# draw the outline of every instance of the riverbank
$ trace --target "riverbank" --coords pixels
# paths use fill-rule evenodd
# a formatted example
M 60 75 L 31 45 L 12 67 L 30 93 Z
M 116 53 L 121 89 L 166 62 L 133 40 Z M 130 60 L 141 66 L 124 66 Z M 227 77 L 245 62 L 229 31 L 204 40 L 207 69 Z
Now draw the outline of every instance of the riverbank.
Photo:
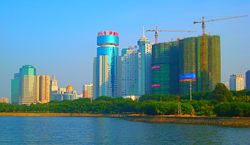
M 123 118 L 126 120 L 139 122 L 158 123 L 169 123 L 188 124 L 193 124 L 212 125 L 222 126 L 237 127 L 243 127 L 250 128 L 250 117 L 209 117 L 191 116 L 171 116 L 165 115 L 161 116 L 155 115 L 157 116 L 127 116 Z
M 79 113 L 34 113 L 14 112 L 7 112 L 5 113 L 0 113 L 0 116 L 22 116 L 39 117 L 43 116 L 50 117 L 107 117 L 118 118 L 126 120 L 138 122 L 159 123 L 170 123 L 189 124 L 193 124 L 214 125 L 223 126 L 240 127 L 250 127 L 250 117 L 205 117 L 195 116 L 185 115 L 181 116 L 171 115 L 152 115 L 132 114 L 125 115 L 121 114 L 99 114 Z

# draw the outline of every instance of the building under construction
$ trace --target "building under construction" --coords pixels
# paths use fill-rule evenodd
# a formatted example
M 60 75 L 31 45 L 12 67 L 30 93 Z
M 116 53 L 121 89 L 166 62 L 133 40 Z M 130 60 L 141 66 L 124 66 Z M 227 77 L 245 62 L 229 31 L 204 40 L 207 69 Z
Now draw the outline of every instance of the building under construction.
M 153 45 L 152 56 L 152 94 L 188 94 L 190 85 L 189 82 L 179 82 L 179 77 L 181 74 L 192 73 L 196 73 L 196 81 L 192 81 L 192 86 L 193 92 L 209 92 L 214 89 L 216 84 L 220 82 L 221 78 L 221 72 L 220 49 L 220 36 L 213 36 L 205 35 L 205 52 L 201 53 L 201 48 L 202 36 L 196 37 L 191 37 L 171 42 L 159 43 Z M 204 60 L 201 60 L 202 56 Z M 203 64 L 203 70 L 201 69 Z

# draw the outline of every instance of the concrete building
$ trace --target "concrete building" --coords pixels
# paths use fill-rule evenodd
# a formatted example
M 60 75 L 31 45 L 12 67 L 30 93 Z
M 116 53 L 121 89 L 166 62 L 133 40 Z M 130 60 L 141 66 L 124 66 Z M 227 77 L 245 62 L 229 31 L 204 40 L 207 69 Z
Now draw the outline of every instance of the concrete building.
M 83 87 L 83 98 L 93 98 L 93 83 L 88 83 L 90 84 L 85 84 Z
M 72 85 L 69 85 L 65 88 L 59 88 L 57 92 L 52 92 L 51 99 L 51 101 L 59 101 L 70 100 L 74 100 L 79 98 L 79 96 L 76 91 L 76 89 L 75 91 Z
M 51 85 L 51 92 L 57 92 L 58 90 L 58 82 L 55 77 L 55 75 L 52 76 Z
M 136 95 L 136 96 L 140 95 L 141 91 L 139 88 L 140 88 L 139 80 L 140 72 L 139 66 L 140 58 L 140 53 L 134 48 L 125 48 L 120 52 L 122 52 L 120 65 L 121 67 L 121 81 L 120 85 L 121 91 L 121 96 L 127 96 Z
M 40 83 L 39 88 L 40 86 L 39 98 L 39 102 L 42 103 L 46 103 L 50 102 L 50 76 L 48 75 L 41 75 L 40 78 Z
M 243 74 L 233 74 L 231 75 L 230 76 L 230 81 L 229 79 L 230 85 L 230 90 L 235 91 L 239 91 L 244 90 L 244 79 Z
M 143 31 L 142 37 L 139 39 L 137 43 L 139 47 L 140 58 L 139 63 L 139 74 L 140 72 L 139 79 L 139 95 L 150 94 L 151 92 L 151 87 L 152 79 L 151 68 L 152 46 L 152 45 L 148 38 L 144 35 L 144 33 Z
M 105 96 L 109 96 L 114 97 L 118 96 L 118 71 L 117 66 L 118 58 L 118 51 L 119 39 L 118 34 L 117 32 L 107 31 L 102 31 L 104 32 L 99 32 L 97 38 L 97 45 L 99 46 L 97 49 L 97 56 L 94 60 L 94 68 L 93 77 L 94 75 L 93 82 L 94 88 L 95 94 L 94 92 L 94 97 Z
M 73 100 L 77 99 L 77 95 L 78 97 L 76 90 L 74 90 L 72 85 L 68 85 L 66 88 L 66 91 L 63 95 L 62 93 L 63 99 L 61 100 Z
M 246 80 L 245 78 L 246 85 L 245 88 L 246 90 L 250 90 L 250 70 L 248 70 L 245 75 Z
M 5 97 L 0 97 L 0 103 L 9 103 L 9 99 Z

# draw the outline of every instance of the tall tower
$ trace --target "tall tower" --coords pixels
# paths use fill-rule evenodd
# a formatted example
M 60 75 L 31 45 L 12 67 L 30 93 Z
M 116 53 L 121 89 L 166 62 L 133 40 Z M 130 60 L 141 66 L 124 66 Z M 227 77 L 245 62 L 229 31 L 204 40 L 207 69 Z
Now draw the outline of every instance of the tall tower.
M 57 92 L 58 90 L 58 82 L 55 77 L 55 75 L 52 76 L 51 85 L 51 92 Z
M 36 69 L 31 65 L 25 65 L 19 70 L 20 80 L 20 88 L 21 98 L 20 96 L 19 104 L 26 104 L 28 105 L 32 103 L 36 103 L 36 98 L 35 85 L 35 81 Z
M 124 48 L 123 50 L 122 48 L 121 65 L 121 95 L 124 96 L 130 96 L 134 95 L 138 96 L 139 94 L 139 69 L 138 71 L 139 66 L 139 62 L 140 56 L 137 50 L 133 48 Z
M 41 75 L 40 78 L 40 86 L 39 84 L 40 88 L 40 94 L 39 101 L 42 103 L 48 103 L 50 100 L 50 76 L 48 75 Z
M 97 45 L 99 46 L 97 49 L 97 56 L 94 60 L 94 65 L 95 63 L 94 69 L 95 71 L 93 75 L 94 75 L 94 83 L 95 97 L 104 96 L 109 96 L 113 97 L 118 96 L 118 71 L 117 67 L 118 57 L 118 51 L 119 39 L 118 34 L 117 32 L 107 31 L 102 31 L 104 32 L 99 32 L 97 38 Z
M 11 81 L 11 103 L 14 104 L 19 104 L 21 96 L 21 85 L 20 80 L 21 82 L 20 78 L 20 74 L 19 73 L 15 73 L 14 76 L 14 77 Z
M 140 84 L 139 87 L 140 92 L 139 95 L 150 94 L 151 92 L 151 73 L 151 61 L 152 49 L 152 45 L 148 38 L 144 35 L 144 33 L 143 31 L 142 37 L 139 39 L 137 43 L 139 47 L 139 51 L 141 55 L 140 59 L 140 63 L 139 72 L 140 73 L 139 84 Z
M 180 58 L 180 74 L 193 73 L 197 74 L 196 75 L 196 81 L 192 82 L 193 91 L 196 92 L 204 92 L 209 92 L 213 91 L 216 85 L 216 84 L 221 82 L 221 68 L 220 41 L 220 36 L 214 35 L 204 35 L 206 36 L 194 37 L 190 37 L 179 40 Z M 189 91 L 190 86 L 189 82 L 180 82 L 180 90 L 182 94 L 187 94 Z M 205 39 L 206 44 L 205 42 L 206 51 L 201 54 L 201 39 Z M 201 60 L 201 56 L 203 55 L 205 59 L 205 71 L 200 69 L 202 65 Z

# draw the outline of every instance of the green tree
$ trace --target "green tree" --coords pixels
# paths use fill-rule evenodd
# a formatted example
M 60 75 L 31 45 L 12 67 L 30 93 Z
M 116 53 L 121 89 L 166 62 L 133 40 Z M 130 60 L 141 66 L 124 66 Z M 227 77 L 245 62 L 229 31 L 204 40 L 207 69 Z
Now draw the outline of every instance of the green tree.
M 212 97 L 216 100 L 220 102 L 230 101 L 232 100 L 232 96 L 230 92 L 223 83 L 218 83 L 212 93 Z

